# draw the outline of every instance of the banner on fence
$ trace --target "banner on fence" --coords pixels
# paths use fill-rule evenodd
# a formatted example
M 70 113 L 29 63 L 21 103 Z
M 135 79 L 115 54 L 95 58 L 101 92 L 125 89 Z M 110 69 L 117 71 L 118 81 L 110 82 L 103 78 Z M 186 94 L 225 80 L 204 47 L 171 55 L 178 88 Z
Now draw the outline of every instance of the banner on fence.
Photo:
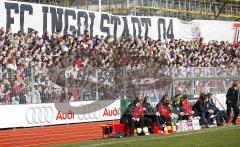
M 64 113 L 55 108 L 55 103 L 41 104 L 15 105 L 4 105 L 0 106 L 0 128 L 4 128 L 25 127 L 39 126 L 50 125 L 65 124 L 76 123 L 87 122 L 100 121 L 113 120 L 120 119 L 120 100 L 109 100 L 113 102 L 105 101 L 99 101 L 95 102 L 91 101 L 71 102 L 70 104 L 75 108 L 84 108 L 83 111 L 79 114 L 74 113 L 70 108 L 67 113 Z M 60 105 L 68 107 L 69 104 L 63 103 Z M 104 108 L 106 102 L 111 104 Z
M 18 31 L 27 32 L 33 30 L 38 31 L 40 35 L 47 31 L 51 33 L 55 32 L 68 33 L 78 36 L 84 33 L 84 30 L 89 30 L 90 35 L 108 36 L 109 35 L 116 39 L 129 33 L 134 38 L 139 36 L 150 37 L 156 40 L 164 40 L 177 39 L 190 40 L 193 38 L 203 37 L 205 41 L 213 40 L 224 41 L 239 41 L 239 31 L 240 25 L 236 22 L 219 21 L 209 20 L 196 20 L 189 22 L 185 22 L 175 18 L 162 17 L 134 16 L 122 16 L 112 15 L 108 13 L 104 13 L 75 9 L 45 5 L 28 3 L 7 1 L 8 0 L 1 0 L 0 5 L 0 26 L 8 29 L 12 29 L 13 33 Z

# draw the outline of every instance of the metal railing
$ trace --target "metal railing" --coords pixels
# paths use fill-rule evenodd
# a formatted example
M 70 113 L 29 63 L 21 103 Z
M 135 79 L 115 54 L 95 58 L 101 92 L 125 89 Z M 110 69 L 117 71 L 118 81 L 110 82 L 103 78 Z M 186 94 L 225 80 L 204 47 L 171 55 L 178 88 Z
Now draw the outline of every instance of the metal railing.
M 51 69 L 43 71 L 38 69 L 37 67 L 30 67 L 16 70 L 8 69 L 3 69 L 1 66 L 0 71 L 0 104 L 19 104 L 42 103 L 48 103 L 73 101 L 101 100 L 106 99 L 133 98 L 141 93 L 159 101 L 162 95 L 167 94 L 171 97 L 177 94 L 182 94 L 195 95 L 201 92 L 210 92 L 214 94 L 222 93 L 226 93 L 228 88 L 231 86 L 233 80 L 238 80 L 240 76 L 240 72 L 239 69 L 235 68 L 234 69 L 209 67 L 203 68 L 172 68 L 162 69 L 150 67 L 145 67 L 132 69 L 127 67 L 111 68 L 83 67 L 79 69 L 75 67 L 70 67 L 61 71 L 52 71 Z
M 236 0 L 227 0 L 223 1 L 211 0 L 101 0 L 101 7 L 102 11 L 108 12 L 117 15 L 127 15 L 156 16 L 175 17 L 180 19 L 189 21 L 195 19 L 203 19 L 234 20 L 240 20 L 240 1 Z M 63 6 L 77 8 L 94 11 L 99 11 L 99 0 L 17 0 L 15 1 L 33 2 L 37 3 L 55 5 L 59 6 Z

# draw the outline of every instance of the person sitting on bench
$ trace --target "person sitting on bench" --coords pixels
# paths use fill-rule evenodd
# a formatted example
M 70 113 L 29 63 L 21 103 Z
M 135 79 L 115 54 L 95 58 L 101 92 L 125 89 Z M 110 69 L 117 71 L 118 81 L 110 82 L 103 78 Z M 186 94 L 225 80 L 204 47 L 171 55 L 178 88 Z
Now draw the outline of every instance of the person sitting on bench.
M 159 129 L 159 130 L 163 130 L 163 126 L 162 126 L 163 124 L 170 125 L 171 125 L 171 114 L 170 116 L 171 110 L 169 105 L 170 103 L 170 101 L 167 95 L 164 95 L 163 97 L 157 105 L 156 108 L 156 123 Z
M 155 119 L 155 112 L 154 108 L 150 105 L 150 99 L 147 95 L 146 97 L 144 97 L 143 105 L 144 115 L 145 125 L 147 128 L 151 128 L 152 124 Z
M 207 93 L 207 95 L 205 96 L 207 96 L 209 100 L 208 99 L 209 105 L 209 110 L 212 110 L 212 113 L 210 113 L 210 116 L 214 116 L 214 114 L 216 118 L 217 126 L 222 126 L 221 119 L 221 110 L 220 112 L 219 108 L 217 108 L 213 101 L 213 94 L 211 93 Z M 211 119 L 210 125 L 214 124 L 213 123 L 213 122 Z
M 208 109 L 209 107 L 208 108 L 209 103 L 208 102 L 208 98 L 205 93 L 201 93 L 200 96 L 200 97 L 193 106 L 193 109 L 196 114 L 196 115 L 200 116 L 200 123 L 201 125 L 205 125 L 206 128 L 209 128 L 210 120 L 210 113 L 213 112 Z
M 143 129 L 144 127 L 144 115 L 142 103 L 140 99 L 136 98 L 133 102 L 133 104 L 131 108 L 131 112 L 130 117 L 131 117 L 130 122 L 130 137 L 134 136 L 134 129 L 137 128 L 137 131 L 138 135 L 144 135 Z
M 187 95 L 183 95 L 181 99 L 182 111 L 183 111 L 181 117 L 182 115 L 182 119 L 185 120 L 190 120 L 194 113 L 194 110 L 193 112 L 189 102 L 188 97 Z
M 182 120 L 182 115 L 181 117 L 182 113 L 182 107 L 181 100 L 181 96 L 182 95 L 178 94 L 173 98 L 173 100 L 170 105 L 171 105 L 171 116 L 173 117 L 172 119 L 172 123 L 176 123 L 179 121 L 177 120 Z

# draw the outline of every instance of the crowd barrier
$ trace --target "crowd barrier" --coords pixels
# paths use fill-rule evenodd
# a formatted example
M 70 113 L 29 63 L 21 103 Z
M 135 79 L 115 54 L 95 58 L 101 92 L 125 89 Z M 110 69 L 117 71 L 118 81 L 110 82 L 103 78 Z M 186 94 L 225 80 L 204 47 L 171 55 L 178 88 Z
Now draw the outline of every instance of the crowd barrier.
M 120 100 L 110 100 L 106 101 L 85 101 L 66 103 L 57 103 L 39 104 L 17 105 L 0 105 L 0 117 L 1 115 L 0 124 L 0 128 L 11 128 L 24 127 L 43 126 L 50 125 L 67 124 L 87 122 L 105 121 L 110 120 L 116 120 L 120 119 Z
M 16 105 L 0 105 L 0 113 L 1 119 L 0 124 L 0 128 L 10 128 L 23 127 L 42 126 L 49 125 L 66 124 L 86 122 L 102 121 L 111 120 L 116 120 L 120 119 L 121 115 L 125 110 L 127 106 L 133 99 L 119 99 L 117 100 L 112 100 L 90 101 L 84 101 L 64 103 L 54 103 L 38 104 Z M 215 94 L 214 97 L 214 101 L 217 107 L 221 110 L 226 110 L 226 94 Z M 194 104 L 198 96 L 196 94 L 194 98 L 189 100 L 192 106 Z M 158 102 L 156 101 L 151 101 L 151 105 L 155 108 Z

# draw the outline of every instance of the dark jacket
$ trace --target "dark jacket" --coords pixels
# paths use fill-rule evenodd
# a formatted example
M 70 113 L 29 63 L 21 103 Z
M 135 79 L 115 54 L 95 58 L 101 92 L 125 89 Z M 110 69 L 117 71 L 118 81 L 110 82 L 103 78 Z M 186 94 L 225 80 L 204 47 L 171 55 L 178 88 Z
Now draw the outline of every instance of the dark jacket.
M 180 103 L 176 103 L 174 100 L 171 105 L 172 107 L 172 113 L 176 114 L 180 116 L 180 113 L 183 112 L 182 106 L 180 101 Z
M 199 108 L 200 112 L 208 112 L 209 108 L 209 102 L 202 100 L 200 100 Z
M 219 110 L 216 106 L 214 102 L 213 103 L 213 99 L 209 99 L 208 104 L 209 102 L 209 109 L 213 109 L 211 110 L 215 111 Z
M 230 103 L 237 103 L 238 99 L 238 95 L 239 91 L 233 87 L 232 87 L 230 88 L 229 88 L 226 96 L 227 100 L 226 104 L 227 102 L 227 104 Z
M 125 110 L 123 114 L 120 119 L 120 122 L 126 125 L 131 125 L 129 124 L 131 119 L 132 119 L 133 112 L 135 108 L 134 104 L 132 103 L 128 105 Z
M 209 103 L 201 99 L 198 99 L 194 105 L 193 107 L 193 111 L 198 115 L 203 112 L 208 112 L 209 108 Z
M 144 116 L 151 116 L 155 115 L 155 110 L 154 109 L 150 104 L 150 103 L 143 102 L 143 104 Z

